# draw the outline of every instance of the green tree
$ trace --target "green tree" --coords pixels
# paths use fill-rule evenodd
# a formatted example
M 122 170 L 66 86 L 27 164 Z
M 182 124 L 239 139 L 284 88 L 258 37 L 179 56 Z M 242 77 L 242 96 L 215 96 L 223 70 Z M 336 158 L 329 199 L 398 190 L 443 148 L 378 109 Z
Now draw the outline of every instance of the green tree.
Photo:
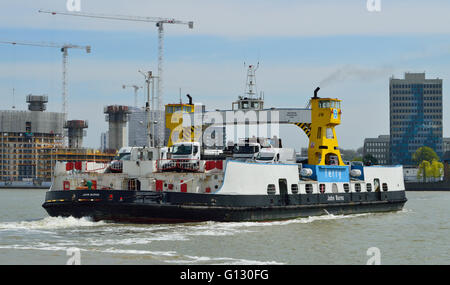
M 412 160 L 418 165 L 422 163 L 423 161 L 427 161 L 431 164 L 433 160 L 439 161 L 439 158 L 435 151 L 432 148 L 424 146 L 419 148 L 418 148 L 414 154 L 412 156 Z
M 443 170 L 444 168 L 443 163 L 440 162 L 436 160 L 433 160 L 430 167 L 431 167 L 431 174 L 434 179 L 435 177 L 435 180 L 439 180 L 442 176 L 443 174 Z
M 434 180 L 438 180 L 442 177 L 444 168 L 442 163 L 436 160 L 434 160 L 430 163 L 429 161 L 425 160 L 419 164 L 417 178 L 423 180 L 423 182 L 430 181 L 430 178 L 434 178 Z
M 431 165 L 429 161 L 425 160 L 423 160 L 419 165 L 417 174 L 417 178 L 423 180 L 423 182 L 426 182 L 427 177 L 428 177 L 432 176 Z

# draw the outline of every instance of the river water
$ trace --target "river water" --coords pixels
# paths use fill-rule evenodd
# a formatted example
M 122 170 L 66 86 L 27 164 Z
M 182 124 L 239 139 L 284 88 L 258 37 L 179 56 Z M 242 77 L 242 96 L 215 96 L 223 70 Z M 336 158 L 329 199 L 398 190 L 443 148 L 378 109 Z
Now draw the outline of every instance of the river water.
M 402 211 L 397 212 L 340 216 L 331 215 L 273 222 L 216 223 L 212 222 L 166 225 L 117 224 L 105 222 L 93 222 L 88 219 L 62 218 L 49 217 L 42 206 L 46 190 L 10 190 L 0 189 L 0 264 L 48 264 L 63 265 L 67 263 L 92 264 L 123 264 L 196 265 L 279 265 L 324 264 L 365 264 L 375 256 L 372 248 L 376 248 L 377 261 L 382 264 L 450 264 L 450 192 L 407 192 L 408 201 Z

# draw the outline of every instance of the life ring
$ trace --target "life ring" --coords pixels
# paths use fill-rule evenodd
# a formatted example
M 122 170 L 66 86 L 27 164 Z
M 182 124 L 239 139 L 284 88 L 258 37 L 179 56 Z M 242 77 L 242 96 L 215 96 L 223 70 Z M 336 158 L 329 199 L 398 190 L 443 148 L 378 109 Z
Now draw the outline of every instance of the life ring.
M 63 184 L 63 189 L 66 190 L 70 190 L 70 181 L 64 181 Z

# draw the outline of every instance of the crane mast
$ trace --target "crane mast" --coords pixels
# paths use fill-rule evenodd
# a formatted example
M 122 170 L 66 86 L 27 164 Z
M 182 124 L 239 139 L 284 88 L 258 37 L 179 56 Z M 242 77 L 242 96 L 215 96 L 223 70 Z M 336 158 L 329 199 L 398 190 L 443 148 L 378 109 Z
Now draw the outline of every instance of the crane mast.
M 87 54 L 91 52 L 91 46 L 82 46 L 70 44 L 43 43 L 39 42 L 26 42 L 4 41 L 0 41 L 1 45 L 2 44 L 22 45 L 29 46 L 48 47 L 55 48 L 59 48 L 62 53 L 62 107 L 61 111 L 67 116 L 68 112 L 67 107 L 68 97 L 67 84 L 67 80 L 68 51 L 69 48 L 85 49 Z
M 61 49 L 63 55 L 62 58 L 62 77 L 62 95 L 63 99 L 62 106 L 62 112 L 65 114 L 67 114 L 67 100 L 68 102 L 67 95 L 67 73 L 68 53 L 68 49 L 63 47 Z
M 164 24 L 178 24 L 187 25 L 189 29 L 193 29 L 193 21 L 182 21 L 171 18 L 153 17 L 134 16 L 116 15 L 109 15 L 93 13 L 77 12 L 65 12 L 49 11 L 39 10 L 40 13 L 46 13 L 54 15 L 63 15 L 83 17 L 126 21 L 149 22 L 155 22 L 158 29 L 158 75 L 157 94 L 156 98 L 157 102 L 158 116 L 157 121 L 162 123 L 163 119 L 163 82 L 163 62 L 164 40 Z M 164 128 L 160 123 L 157 132 L 157 142 L 159 146 L 164 146 Z
M 130 87 L 134 89 L 134 107 L 138 108 L 138 94 L 137 94 L 139 89 L 143 87 L 135 85 L 122 85 L 123 90 L 124 89 L 128 87 Z

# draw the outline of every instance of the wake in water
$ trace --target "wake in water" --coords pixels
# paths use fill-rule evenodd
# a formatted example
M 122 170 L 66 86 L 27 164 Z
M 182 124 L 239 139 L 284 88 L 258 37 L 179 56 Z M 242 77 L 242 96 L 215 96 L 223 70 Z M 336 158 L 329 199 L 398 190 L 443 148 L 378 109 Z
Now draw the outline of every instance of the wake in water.
M 311 223 L 316 221 L 333 220 L 345 219 L 358 217 L 370 215 L 370 213 L 361 213 L 363 214 L 342 215 L 338 215 L 330 214 L 318 216 L 308 216 L 310 217 L 292 219 L 279 221 L 259 222 L 238 222 L 228 223 L 206 222 L 213 225 L 222 225 L 227 228 L 246 227 L 253 227 L 276 226 L 280 226 L 294 224 L 304 224 Z
M 101 222 L 95 222 L 88 218 L 82 218 L 78 219 L 73 217 L 47 217 L 42 219 L 30 221 L 8 222 L 0 223 L 0 230 L 12 230 L 16 229 L 21 230 L 46 230 L 63 229 L 70 228 L 91 227 L 102 226 L 107 223 Z
M 245 232 L 245 228 L 256 227 L 279 226 L 294 224 L 305 224 L 317 221 L 346 219 L 370 215 L 370 213 L 362 213 L 364 214 L 342 215 L 329 214 L 320 216 L 313 216 L 302 218 L 278 221 L 260 222 L 232 222 L 226 223 L 213 221 L 193 224 L 153 225 L 118 224 L 112 224 L 101 221 L 97 222 L 85 217 L 81 218 L 67 217 L 48 217 L 37 220 L 13 222 L 6 222 L 0 223 L 0 230 L 11 230 L 16 229 L 21 230 L 47 230 L 87 228 L 115 225 L 115 228 L 105 227 L 105 231 L 119 231 L 124 227 L 128 232 L 131 228 L 133 230 L 145 232 L 149 231 L 162 230 L 167 233 L 179 233 L 189 235 L 206 235 L 225 236 Z M 409 210 L 404 209 L 400 212 L 404 213 Z

